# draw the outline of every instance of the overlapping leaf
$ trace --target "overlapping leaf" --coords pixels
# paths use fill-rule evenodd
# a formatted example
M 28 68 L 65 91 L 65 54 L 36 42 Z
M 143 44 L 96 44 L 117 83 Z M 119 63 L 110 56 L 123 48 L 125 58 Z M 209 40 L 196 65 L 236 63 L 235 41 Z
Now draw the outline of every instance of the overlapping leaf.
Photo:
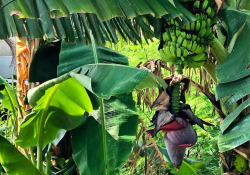
M 58 76 L 60 76 L 73 70 L 81 66 L 92 64 L 97 63 L 95 62 L 102 63 L 113 64 L 128 65 L 128 58 L 125 56 L 115 51 L 105 47 L 97 47 L 96 49 L 97 55 L 97 59 L 99 60 L 95 60 L 92 45 L 88 46 L 84 44 L 80 44 L 78 40 L 76 44 L 69 44 L 64 41 L 62 43 L 60 55 L 60 63 L 58 67 Z
M 11 7 L 12 12 L 15 10 L 22 13 L 25 17 L 30 18 L 37 18 L 37 14 L 35 10 L 37 6 L 42 4 L 47 6 L 47 9 L 50 15 L 54 18 L 58 18 L 67 16 L 73 13 L 93 13 L 97 14 L 100 19 L 104 21 L 120 16 L 125 17 L 132 18 L 137 15 L 143 15 L 153 13 L 158 18 L 162 16 L 171 12 L 173 13 L 176 12 L 181 16 L 181 12 L 175 7 L 177 2 L 173 1 L 165 0 L 164 1 L 160 0 L 153 1 L 141 0 L 127 0 L 123 1 L 117 0 L 98 0 L 91 1 L 83 0 L 78 0 L 73 3 L 69 0 L 64 0 L 60 1 L 54 0 L 43 0 L 39 2 L 37 0 L 33 3 L 29 0 L 20 1 L 14 2 L 12 8 Z M 2 0 L 2 4 L 6 4 L 7 0 Z M 189 13 L 185 15 L 190 15 Z M 39 17 L 42 15 L 38 15 Z
M 222 15 L 224 21 L 227 23 L 228 27 L 228 41 L 230 42 L 232 38 L 241 28 L 245 23 L 249 14 L 245 11 L 240 11 L 235 8 L 231 7 L 225 8 L 227 9 L 220 10 L 220 14 Z
M 17 144 L 24 148 L 31 145 L 36 145 L 38 136 L 38 130 L 41 118 L 43 115 L 47 115 L 45 126 L 44 139 L 44 145 L 55 139 L 59 129 L 63 129 L 70 130 L 79 125 L 82 119 L 82 116 L 85 110 L 89 112 L 91 109 L 88 98 L 83 86 L 87 89 L 101 98 L 109 99 L 113 95 L 118 95 L 130 92 L 135 88 L 141 89 L 148 87 L 154 87 L 158 85 L 158 81 L 156 77 L 152 75 L 149 71 L 126 66 L 116 65 L 95 64 L 84 66 L 76 70 L 79 74 L 71 72 L 60 77 L 49 81 L 29 91 L 28 95 L 29 103 L 34 106 L 36 106 L 33 111 L 25 120 L 22 124 L 20 135 L 16 141 Z M 49 96 L 53 95 L 52 101 L 46 101 Z M 62 121 L 57 117 L 63 117 Z
M 141 43 L 141 37 L 135 29 L 137 28 L 132 25 L 130 20 L 123 18 L 134 18 L 139 15 L 152 14 L 154 17 L 159 18 L 167 14 L 169 19 L 179 17 L 184 19 L 180 21 L 186 21 L 187 19 L 191 21 L 196 20 L 195 16 L 183 7 L 178 1 L 160 0 L 151 1 L 145 0 L 106 0 L 82 1 L 78 0 L 73 3 L 69 0 L 36 0 L 31 2 L 30 0 L 25 0 L 23 1 L 14 1 L 0 11 L 0 38 L 7 38 L 18 34 L 19 38 L 26 36 L 26 31 L 30 38 L 43 38 L 43 36 L 50 38 L 58 37 L 60 39 L 66 38 L 67 42 L 75 42 L 74 35 L 74 30 L 76 30 L 78 37 L 81 43 L 85 38 L 88 43 L 89 41 L 89 32 L 92 31 L 96 40 L 99 45 L 105 44 L 105 40 L 110 40 L 117 44 L 118 40 L 116 34 L 116 30 L 123 36 L 133 42 L 135 37 Z M 133 22 L 139 25 L 144 33 L 151 38 L 153 33 L 148 25 L 141 20 L 136 20 Z M 9 0 L 1 0 L 1 5 L 7 4 Z M 26 20 L 18 19 L 17 14 L 25 18 L 30 18 Z M 10 16 L 10 14 L 15 14 L 14 16 Z
M 248 41 L 250 38 L 250 24 L 247 19 L 248 15 L 247 12 L 241 12 L 232 8 L 228 8 L 222 12 L 229 27 L 229 34 L 231 37 L 234 35 L 242 28 L 242 30 L 236 41 L 236 42 L 232 51 L 228 58 L 223 61 L 217 68 L 217 72 L 216 73 L 219 83 L 216 88 L 216 97 L 218 100 L 225 97 L 231 96 L 225 103 L 224 107 L 231 112 L 230 107 L 243 97 L 250 93 L 250 70 L 248 66 L 250 62 L 250 51 L 248 45 Z M 222 151 L 226 151 L 236 147 L 245 142 L 250 138 L 246 135 L 241 121 L 246 119 L 240 118 L 238 122 L 234 122 L 241 112 L 250 105 L 250 101 L 246 100 L 229 114 L 224 120 L 221 126 L 221 131 L 222 133 L 219 138 L 219 149 Z M 241 135 L 236 134 L 236 130 L 232 128 L 237 128 L 241 130 L 243 134 Z
M 234 103 L 244 96 L 250 93 L 250 88 L 249 90 L 250 82 L 250 76 L 249 78 L 250 72 L 248 66 L 250 62 L 250 52 L 247 42 L 250 37 L 250 23 L 246 22 L 245 26 L 234 47 L 233 51 L 225 61 L 218 66 L 217 71 L 217 75 L 219 84 L 216 88 L 216 99 L 220 99 L 227 96 L 232 96 L 226 103 L 226 107 L 230 107 Z M 236 117 L 235 115 L 233 118 L 229 117 L 226 118 L 221 126 L 222 132 L 224 132 L 227 128 L 233 121 Z M 243 109 L 249 105 L 249 104 L 243 108 Z M 235 113 L 238 113 L 242 111 L 240 111 Z
M 136 135 L 138 116 L 136 112 L 135 103 L 132 98 L 132 94 L 128 95 L 127 94 L 117 97 L 112 97 L 108 100 L 104 100 L 104 107 L 105 121 L 107 144 L 107 151 L 106 149 L 108 160 L 107 167 L 105 168 L 104 150 L 103 146 L 102 133 L 102 127 L 100 123 L 100 111 L 93 111 L 90 115 L 87 120 L 83 125 L 76 129 L 72 131 L 73 147 L 73 157 L 79 169 L 80 174 L 84 175 L 93 174 L 103 174 L 105 169 L 107 168 L 109 172 L 112 172 L 121 166 L 129 157 L 131 153 L 134 143 Z
M 30 90 L 28 94 L 30 102 L 35 107 L 32 112 L 32 113 L 27 116 L 21 125 L 21 128 L 19 136 L 15 142 L 20 146 L 24 148 L 37 145 L 40 133 L 40 128 L 44 126 L 43 142 L 44 146 L 55 139 L 60 129 L 71 130 L 77 127 L 81 122 L 83 118 L 84 111 L 91 112 L 92 108 L 91 102 L 85 89 L 77 80 L 67 75 L 47 82 L 37 87 Z M 45 125 L 43 126 L 41 125 L 43 117 L 45 120 Z
M 221 133 L 218 139 L 218 145 L 220 149 L 221 152 L 224 152 L 232 149 L 237 147 L 237 146 L 241 145 L 246 142 L 250 140 L 250 126 L 249 128 L 250 122 L 250 115 L 246 115 L 238 121 L 232 126 L 228 128 L 227 132 L 222 135 Z

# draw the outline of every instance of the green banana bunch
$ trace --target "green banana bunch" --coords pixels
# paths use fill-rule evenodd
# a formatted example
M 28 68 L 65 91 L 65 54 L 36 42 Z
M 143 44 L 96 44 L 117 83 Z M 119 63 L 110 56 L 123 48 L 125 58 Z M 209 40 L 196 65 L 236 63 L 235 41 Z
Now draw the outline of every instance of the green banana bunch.
M 202 66 L 206 63 L 206 59 L 207 57 L 205 53 L 200 53 L 202 54 L 197 54 L 188 56 L 185 58 L 185 62 L 188 67 L 191 68 L 197 68 Z
M 197 20 L 190 23 L 184 26 L 180 25 L 178 20 L 171 19 L 171 20 L 167 22 L 166 27 L 166 31 L 163 33 L 162 38 L 164 42 L 163 47 L 160 52 L 162 59 L 173 64 L 175 64 L 180 61 L 184 61 L 185 65 L 189 67 L 199 67 L 205 64 L 206 60 L 206 53 L 208 45 L 212 43 L 214 39 L 213 28 L 212 28 L 217 19 L 218 20 L 215 13 L 216 9 L 216 5 L 214 0 L 182 0 L 181 2 L 185 3 L 189 7 L 193 10 Z
M 212 23 L 216 23 L 218 21 L 218 17 L 216 17 L 216 4 L 214 0 L 206 0 L 202 1 L 200 0 L 196 0 L 193 5 L 193 7 L 196 11 L 198 9 L 203 11 L 208 17 L 209 18 L 214 22 Z
M 188 50 L 182 47 L 168 46 L 167 46 L 160 50 L 160 52 L 161 58 L 165 61 L 174 63 L 177 59 L 177 58 L 186 57 L 187 57 L 189 53 Z

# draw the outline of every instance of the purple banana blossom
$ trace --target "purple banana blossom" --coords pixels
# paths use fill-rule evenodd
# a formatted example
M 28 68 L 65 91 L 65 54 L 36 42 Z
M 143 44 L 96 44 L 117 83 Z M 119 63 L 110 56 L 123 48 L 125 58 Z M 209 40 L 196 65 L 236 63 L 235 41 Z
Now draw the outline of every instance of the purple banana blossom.
M 203 124 L 210 126 L 214 126 L 213 125 L 204 121 L 196 116 L 192 111 L 189 105 L 182 103 L 180 106 L 180 111 L 178 115 L 173 115 L 169 110 L 169 103 L 170 99 L 168 94 L 166 92 L 162 92 L 158 97 L 152 107 L 158 107 L 156 112 L 151 122 L 155 127 L 147 132 L 154 137 L 161 129 L 165 133 L 164 138 L 165 144 L 171 161 L 177 170 L 179 169 L 181 165 L 184 158 L 186 148 L 194 145 L 197 141 L 197 132 L 193 129 L 192 125 L 196 124 L 204 129 Z

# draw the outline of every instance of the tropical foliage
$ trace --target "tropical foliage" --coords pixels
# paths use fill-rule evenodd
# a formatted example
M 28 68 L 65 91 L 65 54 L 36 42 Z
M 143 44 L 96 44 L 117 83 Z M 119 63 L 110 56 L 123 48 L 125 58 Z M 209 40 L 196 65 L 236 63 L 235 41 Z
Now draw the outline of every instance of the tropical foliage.
M 36 47 L 29 45 L 32 61 L 29 65 L 29 84 L 32 88 L 27 93 L 25 102 L 29 109 L 25 111 L 19 103 L 20 98 L 12 80 L 12 86 L 0 76 L 1 121 L 0 126 L 0 162 L 6 174 L 128 174 L 156 174 L 161 172 L 172 174 L 201 174 L 240 173 L 249 174 L 249 104 L 249 74 L 250 52 L 248 46 L 250 28 L 248 0 L 217 0 L 213 1 L 203 0 L 125 0 L 78 1 L 58 0 L 0 0 L 0 39 L 6 39 L 14 35 L 25 40 L 40 39 L 38 48 L 33 58 L 31 52 Z M 202 130 L 195 125 L 203 127 L 203 123 L 212 126 L 208 122 L 216 126 Z M 57 150 L 63 142 L 67 155 L 60 155 L 63 151 Z M 156 128 L 151 128 L 150 120 Z M 163 130 L 155 136 L 159 130 Z M 191 147 L 197 140 L 197 144 Z M 164 141 L 167 147 L 166 152 Z

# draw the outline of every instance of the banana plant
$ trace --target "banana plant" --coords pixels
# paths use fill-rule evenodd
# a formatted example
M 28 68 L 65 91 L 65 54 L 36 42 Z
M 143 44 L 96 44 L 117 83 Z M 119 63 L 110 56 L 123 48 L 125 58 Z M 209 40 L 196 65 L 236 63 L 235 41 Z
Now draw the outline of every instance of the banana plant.
M 182 163 L 185 153 L 186 148 L 194 145 L 197 141 L 197 135 L 195 131 L 192 127 L 195 123 L 204 129 L 203 123 L 211 127 L 212 125 L 198 118 L 192 111 L 189 105 L 186 104 L 185 95 L 185 91 L 189 84 L 189 80 L 182 75 L 184 67 L 193 68 L 200 67 L 206 63 L 207 55 L 206 53 L 209 46 L 214 40 L 214 35 L 212 32 L 213 25 L 219 20 L 215 13 L 217 7 L 215 1 L 203 0 L 205 1 L 193 0 L 195 1 L 183 2 L 181 3 L 186 6 L 193 12 L 197 19 L 198 20 L 183 26 L 177 21 L 173 19 L 166 23 L 165 32 L 163 33 L 161 43 L 159 47 L 159 51 L 161 55 L 161 58 L 171 64 L 175 65 L 175 75 L 168 76 L 165 80 L 168 84 L 168 89 L 163 89 L 162 93 L 160 94 L 152 106 L 151 108 L 158 107 L 152 121 L 151 121 L 155 127 L 153 130 L 147 131 L 154 137 L 161 129 L 164 133 L 164 139 L 170 159 L 176 169 L 179 169 Z
M 109 49 L 101 47 L 97 47 L 97 52 L 93 55 L 93 46 L 85 46 L 79 43 L 70 45 L 63 41 L 58 69 L 58 77 L 51 79 L 28 91 L 28 100 L 33 108 L 31 113 L 26 116 L 21 125 L 20 133 L 15 143 L 24 149 L 33 146 L 37 146 L 37 168 L 39 173 L 43 173 L 43 154 L 42 150 L 57 137 L 58 132 L 62 129 L 67 130 L 76 129 L 72 132 L 73 142 L 73 157 L 81 174 L 91 173 L 106 174 L 119 171 L 119 167 L 126 161 L 129 156 L 134 143 L 136 132 L 138 116 L 136 112 L 135 104 L 130 93 L 134 88 L 141 89 L 148 87 L 157 87 L 160 85 L 166 88 L 166 83 L 160 78 L 155 76 L 146 70 L 129 67 L 127 58 Z M 95 149 L 94 145 L 98 145 L 96 154 L 100 155 L 100 162 L 102 166 L 95 167 L 95 162 L 96 156 L 87 154 L 86 148 Z M 40 54 L 34 57 L 31 70 L 35 70 L 36 61 L 42 58 Z M 47 167 L 45 171 L 46 175 L 50 173 L 50 157 L 47 153 Z M 91 138 L 91 135 L 81 135 L 88 133 L 94 133 L 95 131 L 99 138 Z M 87 169 L 81 162 L 87 160 L 91 166 Z M 71 52 L 75 54 L 75 62 L 70 63 Z M 45 80 L 42 74 L 40 76 L 41 83 Z M 91 142 L 84 142 L 84 138 L 92 140 Z M 9 173 L 14 173 L 14 169 L 8 169 Z M 41 72 L 47 67 L 40 67 Z M 86 155 L 78 157 L 79 153 Z M 9 167 L 4 165 L 2 166 L 6 169 Z M 6 150 L 2 146 L 1 151 Z M 84 129 L 86 132 L 79 132 Z M 58 60 L 58 57 L 53 58 Z M 80 146 L 85 144 L 85 147 Z M 101 146 L 99 145 L 101 139 Z M 95 111 L 92 111 L 94 107 Z
M 104 45 L 106 40 L 117 44 L 118 38 L 114 28 L 122 36 L 124 40 L 129 40 L 133 42 L 137 41 L 141 43 L 142 41 L 140 34 L 135 24 L 138 24 L 147 38 L 153 37 L 154 33 L 151 29 L 150 25 L 144 20 L 151 21 L 155 16 L 155 19 L 164 16 L 168 19 L 171 18 L 180 18 L 183 23 L 196 20 L 192 13 L 188 12 L 177 0 L 172 1 L 168 0 L 157 0 L 153 2 L 145 0 L 140 1 L 134 0 L 129 0 L 129 2 L 112 0 L 104 0 L 98 3 L 85 1 L 72 2 L 68 0 L 61 1 L 59 2 L 55 0 L 49 1 L 44 0 L 40 1 L 36 0 L 33 4 L 28 1 L 16 1 L 2 0 L 0 8 L 1 14 L 0 22 L 1 26 L 1 31 L 0 38 L 2 39 L 17 35 L 21 38 L 22 37 L 28 36 L 33 39 L 38 38 L 54 39 L 56 37 L 59 39 L 65 39 L 69 42 L 75 43 L 75 30 L 80 42 L 84 42 L 91 43 L 90 32 L 92 31 L 95 39 L 99 45 Z M 162 27 L 158 25 L 151 25 L 159 29 Z M 149 15 L 149 19 L 146 19 L 146 15 Z M 37 19 L 41 17 L 41 21 Z M 28 20 L 22 20 L 23 18 Z

